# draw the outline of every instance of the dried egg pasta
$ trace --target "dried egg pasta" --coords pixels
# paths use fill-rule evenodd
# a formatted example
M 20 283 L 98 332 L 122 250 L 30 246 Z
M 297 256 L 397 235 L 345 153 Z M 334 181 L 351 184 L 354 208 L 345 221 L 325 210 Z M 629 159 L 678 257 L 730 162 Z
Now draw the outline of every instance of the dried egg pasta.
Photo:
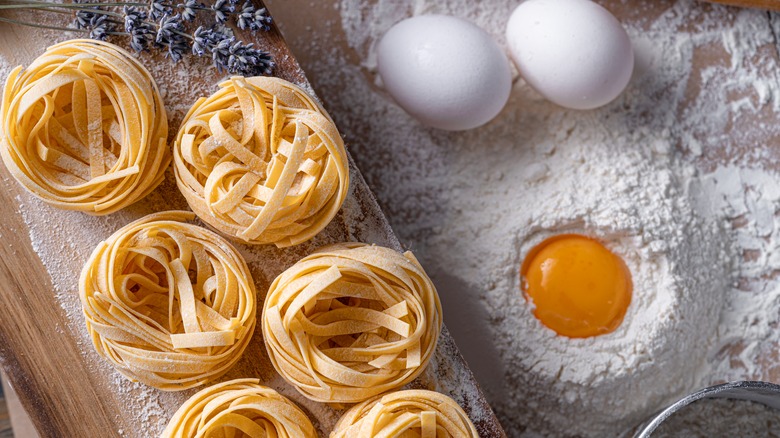
M 373 396 L 405 385 L 421 373 L 434 352 L 442 324 L 442 310 L 435 287 L 411 252 L 402 254 L 387 248 L 357 243 L 344 243 L 326 247 L 306 257 L 278 276 L 272 284 L 264 302 L 262 325 L 265 344 L 271 360 L 277 371 L 304 395 L 312 400 L 336 404 L 361 402 Z
M 14 178 L 35 195 L 54 206 L 99 215 L 115 212 L 147 195 L 162 181 L 171 156 L 166 143 L 168 129 L 166 112 L 154 81 L 147 70 L 127 52 L 112 44 L 94 40 L 71 40 L 52 46 L 24 70 L 20 65 L 10 73 L 4 87 L 1 113 L 2 133 L 0 156 Z
M 360 438 L 412 436 L 426 438 L 480 438 L 475 427 L 461 407 L 449 397 L 434 391 L 420 390 L 406 390 L 389 393 L 364 402 L 349 409 L 341 418 L 331 433 L 329 438 Z
M 237 379 L 214 385 L 197 392 L 180 407 L 171 419 L 163 433 L 161 438 L 258 437 L 297 438 L 316 438 L 317 434 L 311 422 L 304 412 L 292 402 L 271 388 L 260 385 L 258 379 Z
M 174 168 L 178 185 L 191 207 L 201 219 L 226 234 L 250 244 L 274 244 L 279 247 L 291 246 L 308 240 L 324 228 L 336 214 L 347 194 L 349 179 L 348 160 L 343 142 L 334 124 L 323 108 L 297 86 L 281 79 L 268 77 L 234 77 L 220 84 L 220 89 L 210 97 L 199 99 L 190 110 L 182 124 L 174 146 Z
M 79 291 L 88 330 L 99 354 L 114 365 L 127 378 L 164 390 L 181 390 L 194 387 L 221 376 L 236 362 L 248 344 L 254 330 L 256 319 L 256 292 L 250 272 L 243 258 L 232 246 L 216 233 L 186 222 L 195 216 L 189 212 L 163 212 L 150 215 L 127 225 L 99 244 L 82 270 L 79 282 Z

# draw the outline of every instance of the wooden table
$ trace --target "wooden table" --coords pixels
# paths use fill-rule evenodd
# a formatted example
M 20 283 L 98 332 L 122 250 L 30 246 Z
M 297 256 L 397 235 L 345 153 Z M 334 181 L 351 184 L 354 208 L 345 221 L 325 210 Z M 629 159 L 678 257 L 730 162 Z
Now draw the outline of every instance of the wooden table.
M 150 436 L 151 431 L 140 429 L 135 419 L 143 401 L 123 399 L 115 395 L 116 376 L 110 372 L 95 372 L 96 354 L 80 333 L 78 324 L 84 323 L 68 317 L 54 291 L 56 286 L 72 287 L 79 272 L 73 272 L 73 282 L 66 285 L 51 284 L 50 275 L 33 248 L 26 223 L 18 205 L 35 201 L 9 175 L 6 169 L 0 165 L 0 235 L 3 243 L 0 247 L 0 364 L 42 437 Z M 505 436 L 445 327 L 431 366 L 413 385 L 434 388 L 450 394 L 465 407 L 484 438 Z M 327 229 L 311 243 L 287 250 L 267 249 L 268 256 L 289 256 L 292 250 L 298 258 L 311 251 L 317 246 L 335 240 L 361 240 L 402 249 L 357 167 L 350 161 L 353 187 L 348 201 L 353 207 L 348 218 L 342 211 Z M 3 24 L 0 28 L 0 55 L 13 65 L 26 65 L 52 43 L 75 37 L 61 32 L 44 32 Z M 309 88 L 308 81 L 278 30 L 274 28 L 270 33 L 257 34 L 258 45 L 269 50 L 278 64 L 275 75 Z M 267 362 L 258 325 L 252 343 L 239 364 L 226 378 L 234 378 L 247 370 L 255 371 L 264 382 L 273 379 L 258 362 Z M 192 97 L 200 90 L 212 90 L 220 75 L 204 66 L 201 60 L 198 72 L 206 71 L 214 74 L 192 74 Z M 186 207 L 181 196 L 170 183 L 170 178 L 152 196 L 168 199 L 172 208 Z M 158 393 L 167 414 L 185 397 L 193 392 L 183 393 Z M 262 295 L 273 278 L 252 269 L 258 288 Z M 64 263 L 87 259 L 88 254 L 70 254 L 64 246 L 61 256 Z M 145 200 L 132 207 L 133 214 L 143 214 L 156 208 Z M 173 109 L 172 137 L 182 115 L 181 109 Z M 56 216 L 61 213 L 45 207 L 32 213 Z M 142 55 L 142 63 L 168 62 Z M 168 418 L 158 418 L 153 424 L 156 429 L 163 427 Z M 167 75 L 182 65 L 159 70 Z M 156 78 L 162 89 L 167 76 Z M 327 433 L 323 424 L 319 424 L 321 434 Z M 85 237 L 95 230 L 84 229 Z

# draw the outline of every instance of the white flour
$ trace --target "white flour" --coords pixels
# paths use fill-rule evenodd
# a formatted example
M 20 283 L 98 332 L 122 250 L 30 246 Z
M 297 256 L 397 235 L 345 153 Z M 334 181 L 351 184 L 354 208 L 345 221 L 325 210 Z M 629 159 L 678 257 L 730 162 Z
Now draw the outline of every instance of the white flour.
M 780 280 L 780 218 L 776 215 L 780 191 L 780 149 L 771 147 L 780 136 L 776 123 L 780 100 L 776 33 L 780 31 L 780 19 L 765 12 L 712 7 L 691 1 L 609 1 L 607 6 L 623 18 L 637 50 L 637 74 L 625 95 L 599 111 L 573 112 L 549 105 L 518 80 L 509 105 L 495 121 L 472 132 L 448 133 L 423 128 L 394 105 L 377 85 L 373 46 L 394 22 L 416 13 L 448 13 L 476 21 L 503 42 L 504 22 L 518 1 L 424 0 L 341 0 L 338 4 L 293 0 L 322 19 L 307 21 L 307 31 L 288 35 L 295 50 L 311 61 L 304 66 L 350 144 L 351 150 L 405 244 L 412 248 L 435 279 L 445 305 L 445 319 L 510 436 L 613 436 L 632 427 L 670 401 L 698 387 L 725 380 L 749 378 L 780 381 Z M 579 232 L 598 237 L 625 259 L 634 277 L 634 297 L 624 324 L 611 335 L 571 341 L 554 335 L 535 320 L 519 292 L 518 267 L 528 249 L 550 233 Z M 96 243 L 133 217 L 164 207 L 181 207 L 181 201 L 156 197 L 106 219 L 52 210 L 27 195 L 19 199 L 35 247 L 61 290 L 56 291 L 71 321 L 81 321 L 74 276 Z M 117 379 L 111 387 L 150 434 L 158 431 L 186 394 L 166 395 Z M 264 264 L 280 254 L 271 250 L 245 251 L 256 276 L 265 278 L 295 261 L 283 258 Z M 159 81 L 187 90 L 188 81 L 163 67 L 154 72 Z M 323 422 L 318 429 L 327 431 L 335 415 L 296 397 Z M 703 424 L 730 411 L 715 407 L 693 416 L 692 424 Z M 345 208 L 350 224 L 359 223 L 359 205 Z M 250 372 L 270 381 L 274 373 L 266 365 Z M 63 262 L 57 252 L 63 247 L 81 257 Z M 97 231 L 86 239 L 73 231 L 81 228 Z M 359 236 L 366 231 L 352 224 L 349 236 Z M 270 384 L 295 397 L 281 381 Z M 171 108 L 176 119 L 187 105 Z M 96 357 L 94 367 L 110 372 Z M 699 70 L 692 65 L 706 61 L 708 67 Z M 344 238 L 325 232 L 321 239 Z M 94 356 L 90 346 L 84 344 L 85 355 Z M 71 327 L 86 339 L 82 326 Z M 284 26 L 287 16 L 275 16 Z M 431 372 L 451 372 L 444 366 Z
M 720 399 L 700 400 L 674 414 L 652 433 L 653 438 L 680 438 L 721 436 L 722 437 L 753 437 L 776 438 L 780 437 L 780 411 L 758 403 L 741 400 Z M 725 412 L 729 412 L 728 417 L 721 414 Z M 705 417 L 708 421 L 700 421 Z
M 77 283 L 82 266 L 98 243 L 127 223 L 148 214 L 169 209 L 187 209 L 187 204 L 176 188 L 172 170 L 168 168 L 165 181 L 146 198 L 129 207 L 109 216 L 95 217 L 51 207 L 25 192 L 16 197 L 17 206 L 27 226 L 33 248 L 39 256 L 51 278 L 53 293 L 67 318 L 67 324 L 59 329 L 73 334 L 89 369 L 96 377 L 92 383 L 106 386 L 104 394 L 124 410 L 115 420 L 117 434 L 131 438 L 158 436 L 179 406 L 196 391 L 164 392 L 125 379 L 95 352 L 84 324 Z M 344 205 L 328 227 L 310 241 L 292 248 L 278 249 L 272 246 L 235 245 L 247 261 L 261 299 L 274 277 L 316 248 L 332 243 L 346 241 L 360 241 L 398 248 L 398 243 L 364 185 L 357 184 L 358 175 L 353 172 L 351 176 L 353 183 Z M 460 359 L 450 336 L 442 336 L 429 366 L 410 386 L 439 391 L 450 395 L 467 409 L 478 430 L 486 431 L 491 426 L 492 414 L 481 398 L 476 385 L 465 383 L 474 380 Z M 159 56 L 151 59 L 144 53 L 141 61 L 151 70 L 166 105 L 173 134 L 191 104 L 197 97 L 211 94 L 217 87 L 216 76 L 206 59 L 188 59 L 192 64 L 185 66 L 173 64 Z M 252 340 L 240 360 L 224 378 L 255 377 L 293 400 L 309 414 L 320 436 L 327 436 L 342 412 L 323 404 L 306 399 L 276 373 L 264 349 L 259 324 Z M 25 52 L 19 52 L 20 59 L 0 59 L 0 77 L 3 81 L 13 63 L 30 64 Z M 43 47 L 62 39 L 61 35 L 50 32 L 36 35 L 38 46 Z M 9 178 L 0 181 L 0 189 L 18 188 L 17 183 Z M 297 72 L 288 69 L 285 73 L 295 78 Z
M 312 12 L 321 20 L 308 24 L 305 34 L 288 33 L 295 51 L 305 59 L 304 66 L 351 144 L 352 151 L 402 240 L 416 250 L 436 281 L 444 302 L 447 323 L 510 436 L 614 436 L 635 426 L 657 409 L 698 387 L 726 380 L 753 378 L 779 381 L 778 353 L 780 317 L 780 252 L 776 206 L 780 198 L 780 161 L 770 145 L 780 136 L 775 120 L 780 103 L 777 37 L 780 19 L 763 11 L 718 7 L 691 1 L 601 1 L 622 18 L 637 49 L 637 72 L 626 94 L 600 111 L 570 112 L 545 102 L 519 80 L 507 107 L 494 122 L 471 132 L 449 133 L 423 128 L 386 97 L 376 76 L 374 45 L 387 29 L 402 18 L 421 13 L 443 13 L 464 17 L 481 25 L 503 43 L 504 22 L 518 1 L 342 0 L 334 12 L 327 6 Z M 518 268 L 527 250 L 548 234 L 577 231 L 600 238 L 625 259 L 634 276 L 634 297 L 624 324 L 610 335 L 584 340 L 559 338 L 536 321 L 520 294 Z M 707 410 L 698 420 L 704 424 L 713 413 Z M 314 3 L 300 1 L 302 7 L 316 8 Z M 286 16 L 276 15 L 284 30 Z

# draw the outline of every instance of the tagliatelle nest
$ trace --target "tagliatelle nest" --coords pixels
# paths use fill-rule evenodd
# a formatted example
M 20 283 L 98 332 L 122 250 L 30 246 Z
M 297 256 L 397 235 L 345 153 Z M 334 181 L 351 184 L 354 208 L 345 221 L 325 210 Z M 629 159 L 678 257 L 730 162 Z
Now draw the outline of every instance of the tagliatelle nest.
M 434 352 L 442 324 L 442 310 L 435 287 L 411 252 L 402 254 L 387 248 L 356 243 L 345 243 L 326 247 L 306 257 L 278 276 L 272 284 L 265 299 L 262 321 L 263 334 L 267 350 L 275 369 L 304 395 L 312 400 L 336 404 L 361 402 L 373 396 L 405 385 L 421 373 Z
M 221 437 L 245 437 L 308 438 L 317 438 L 317 434 L 311 422 L 304 412 L 291 401 L 274 390 L 259 384 L 258 379 L 238 379 L 221 383 L 201 390 L 188 399 L 177 411 L 162 434 L 162 438 Z
M 79 290 L 87 327 L 98 353 L 115 366 L 118 371 L 130 379 L 164 390 L 182 390 L 197 386 L 221 376 L 237 361 L 248 344 L 256 324 L 256 292 L 250 272 L 243 258 L 229 243 L 212 231 L 186 222 L 195 216 L 189 212 L 164 212 L 147 216 L 120 229 L 96 248 L 82 270 L 79 282 Z
M 0 156 L 14 178 L 36 196 L 57 207 L 101 215 L 114 212 L 144 197 L 162 181 L 171 157 L 166 143 L 168 131 L 166 112 L 154 81 L 148 71 L 128 53 L 115 45 L 95 40 L 71 40 L 52 46 L 24 70 L 19 66 L 9 74 L 3 93 Z
M 279 247 L 294 245 L 308 240 L 324 228 L 336 214 L 346 197 L 349 181 L 348 160 L 343 142 L 334 124 L 323 108 L 296 85 L 278 78 L 262 77 L 234 77 L 220 84 L 220 89 L 210 97 L 198 99 L 185 118 L 174 146 L 174 159 L 177 184 L 191 207 L 201 219 L 222 232 L 250 244 L 274 244 Z
M 449 397 L 434 391 L 420 390 L 406 390 L 387 394 L 354 406 L 343 415 L 331 433 L 329 438 L 359 438 L 412 436 L 438 438 L 480 438 L 473 424 L 461 407 Z

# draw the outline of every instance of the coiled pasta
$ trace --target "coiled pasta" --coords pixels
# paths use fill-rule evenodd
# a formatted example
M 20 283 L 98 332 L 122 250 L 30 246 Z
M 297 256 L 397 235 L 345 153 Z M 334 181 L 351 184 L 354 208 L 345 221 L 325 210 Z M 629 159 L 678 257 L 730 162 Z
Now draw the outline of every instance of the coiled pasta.
M 344 243 L 326 247 L 306 257 L 278 276 L 272 284 L 265 300 L 262 319 L 263 336 L 271 361 L 278 372 L 304 395 L 312 400 L 336 404 L 361 402 L 373 396 L 405 385 L 421 373 L 435 350 L 442 323 L 441 306 L 434 285 L 411 253 L 401 254 L 391 249 L 357 243 Z
M 331 433 L 329 438 L 362 438 L 385 437 L 414 436 L 426 438 L 480 438 L 473 424 L 461 407 L 449 397 L 434 391 L 420 390 L 405 390 L 382 395 L 352 407 L 342 416 Z
M 260 385 L 258 379 L 236 379 L 211 386 L 199 391 L 187 400 L 176 412 L 162 434 L 162 438 L 261 437 L 292 438 L 316 438 L 317 434 L 311 422 L 304 412 L 291 401 L 274 390 Z
M 178 186 L 192 209 L 203 220 L 223 233 L 250 244 L 274 244 L 279 247 L 291 246 L 310 239 L 327 225 L 337 212 L 346 197 L 349 181 L 348 161 L 343 142 L 334 124 L 323 108 L 298 87 L 284 80 L 268 77 L 234 77 L 220 84 L 220 89 L 210 97 L 199 99 L 190 110 L 182 124 L 174 146 L 174 166 Z
M 215 233 L 184 221 L 195 218 L 190 212 L 165 212 L 149 215 L 127 225 L 99 244 L 83 268 L 79 282 L 79 291 L 88 330 L 99 354 L 114 365 L 118 371 L 130 379 L 164 390 L 181 390 L 197 386 L 222 375 L 237 361 L 252 336 L 256 320 L 256 294 L 251 275 L 243 258 L 229 243 Z
M 71 40 L 50 47 L 27 68 L 18 67 L 9 74 L 3 93 L 1 120 L 0 156 L 14 178 L 36 196 L 57 207 L 101 215 L 114 212 L 144 197 L 162 181 L 171 156 L 166 143 L 168 131 L 167 115 L 155 83 L 147 70 L 127 52 L 112 44 L 94 40 Z

